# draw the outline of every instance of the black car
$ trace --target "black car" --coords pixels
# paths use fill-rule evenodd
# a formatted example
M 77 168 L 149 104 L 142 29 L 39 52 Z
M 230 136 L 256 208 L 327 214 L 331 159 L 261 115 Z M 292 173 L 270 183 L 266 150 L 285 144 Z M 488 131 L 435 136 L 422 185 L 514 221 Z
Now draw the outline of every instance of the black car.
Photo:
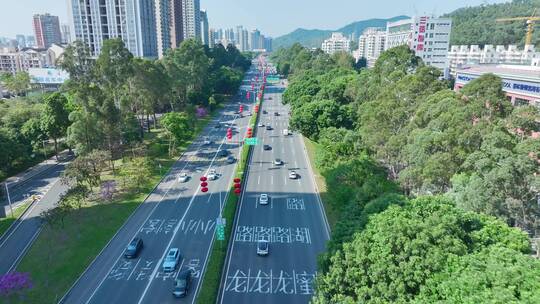
M 143 242 L 141 238 L 137 237 L 130 242 L 125 251 L 124 256 L 129 259 L 132 258 L 136 258 L 138 255 L 143 246 Z
M 271 150 L 271 146 L 269 145 L 264 145 L 263 148 L 265 150 Z
M 191 282 L 192 276 L 192 274 L 190 270 L 181 271 L 174 283 L 173 295 L 178 298 L 186 296 Z
M 279 113 L 278 112 L 274 112 L 274 116 L 279 116 Z
M 219 150 L 217 154 L 219 157 L 226 157 L 228 154 L 228 150 Z
M 272 130 L 272 127 L 270 125 L 266 125 L 266 130 Z
M 267 114 L 267 111 L 265 110 L 262 111 L 263 114 Z

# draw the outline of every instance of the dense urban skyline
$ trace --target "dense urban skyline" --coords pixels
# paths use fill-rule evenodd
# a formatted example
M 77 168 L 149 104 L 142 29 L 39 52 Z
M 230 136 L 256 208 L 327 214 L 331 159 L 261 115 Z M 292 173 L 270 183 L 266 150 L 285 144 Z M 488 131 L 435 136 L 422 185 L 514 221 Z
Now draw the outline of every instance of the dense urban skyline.
M 335 29 L 355 21 L 372 18 L 384 18 L 399 15 L 432 14 L 438 15 L 446 13 L 461 7 L 506 2 L 506 0 L 459 0 L 434 4 L 428 0 L 403 1 L 389 0 L 383 0 L 366 7 L 364 2 L 349 0 L 342 0 L 339 6 L 331 2 L 321 2 L 314 6 L 311 0 L 301 0 L 292 2 L 283 0 L 276 0 L 276 5 L 268 6 L 266 2 L 261 1 L 239 0 L 226 1 L 212 0 L 202 0 L 200 9 L 207 10 L 211 28 L 230 28 L 242 25 L 248 28 L 258 28 L 273 38 L 290 32 L 299 27 L 306 28 Z M 29 0 L 25 1 L 13 1 L 9 3 L 10 14 L 5 14 L 0 21 L 0 36 L 15 38 L 16 34 L 32 35 L 32 15 L 37 14 L 49 13 L 60 17 L 60 23 L 68 23 L 68 16 L 67 2 L 63 0 L 54 1 L 50 0 Z M 279 22 L 276 22 L 275 16 L 280 16 Z M 288 7 L 289 9 L 283 11 L 281 7 Z M 298 15 L 299 10 L 304 14 Z M 343 7 L 350 7 L 345 11 Z M 32 7 L 31 11 L 27 7 Z

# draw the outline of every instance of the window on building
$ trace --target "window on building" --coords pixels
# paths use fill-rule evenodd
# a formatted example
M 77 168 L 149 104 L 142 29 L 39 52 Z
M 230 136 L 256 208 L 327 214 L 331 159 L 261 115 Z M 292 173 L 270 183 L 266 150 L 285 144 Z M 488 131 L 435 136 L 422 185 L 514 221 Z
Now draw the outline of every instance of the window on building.
M 514 100 L 514 105 L 517 106 L 522 106 L 529 105 L 529 100 L 521 98 L 516 97 Z

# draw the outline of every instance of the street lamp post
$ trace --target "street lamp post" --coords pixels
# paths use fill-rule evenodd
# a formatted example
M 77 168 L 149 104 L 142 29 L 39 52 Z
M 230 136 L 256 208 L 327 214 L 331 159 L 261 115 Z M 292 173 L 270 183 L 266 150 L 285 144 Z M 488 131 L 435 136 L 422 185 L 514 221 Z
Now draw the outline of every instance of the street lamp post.
M 12 204 L 9 192 L 8 186 L 8 182 L 6 180 L 5 185 L 6 193 L 8 201 L 8 202 L 10 209 L 11 215 L 13 218 L 14 213 L 13 212 Z

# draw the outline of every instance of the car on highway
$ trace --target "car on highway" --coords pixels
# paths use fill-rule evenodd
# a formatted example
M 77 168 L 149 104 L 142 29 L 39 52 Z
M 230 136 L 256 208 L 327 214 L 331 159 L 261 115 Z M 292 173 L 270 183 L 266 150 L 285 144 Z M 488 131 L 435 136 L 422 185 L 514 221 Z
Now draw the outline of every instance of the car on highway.
M 266 130 L 272 130 L 272 127 L 270 125 L 266 125 Z
M 183 270 L 174 281 L 173 295 L 178 298 L 184 297 L 186 296 L 190 286 L 192 277 L 192 272 L 189 270 Z
M 265 240 L 259 240 L 257 244 L 257 255 L 262 256 L 267 256 L 269 253 L 269 242 Z
M 259 197 L 259 204 L 263 205 L 267 205 L 269 201 L 269 198 L 267 194 L 261 194 Z
M 206 177 L 207 177 L 208 180 L 216 180 L 218 177 L 218 175 L 215 169 L 210 169 L 210 170 Z
M 297 179 L 298 176 L 296 172 L 293 170 L 294 171 L 290 171 L 289 174 L 289 178 L 292 179 Z
M 124 253 L 124 257 L 129 259 L 134 258 L 136 258 L 143 247 L 143 240 L 139 237 L 135 237 L 128 245 Z
M 261 121 L 259 124 L 258 122 L 258 127 L 264 127 L 264 125 Z
M 219 158 L 220 157 L 226 157 L 229 153 L 229 151 L 225 149 L 221 149 L 223 150 L 219 150 L 217 154 Z
M 262 111 L 263 114 L 267 114 L 268 112 L 265 110 Z
M 209 145 L 213 143 L 214 142 L 207 137 L 205 137 L 203 143 L 205 145 Z
M 286 136 L 291 135 L 290 131 L 288 129 L 284 129 L 282 132 L 283 136 Z
M 279 113 L 278 112 L 274 112 L 274 116 L 279 116 Z
M 220 123 L 216 123 L 218 124 L 214 125 L 214 128 L 218 129 L 221 128 L 221 124 Z
M 279 165 L 283 165 L 283 161 L 281 159 L 277 158 L 274 160 L 274 165 L 279 166 Z
M 189 175 L 188 177 L 187 173 L 183 172 L 181 174 L 180 172 L 178 179 L 180 183 L 184 183 L 188 181 L 189 179 Z
M 229 164 L 233 164 L 236 160 L 234 156 L 230 155 L 229 157 L 228 155 L 226 162 Z
M 178 248 L 170 248 L 166 255 L 164 260 L 162 266 L 164 272 L 172 272 L 177 269 L 176 268 L 180 260 L 180 252 Z
M 271 150 L 271 146 L 266 144 L 264 145 L 263 146 L 263 150 L 267 150 L 265 151 Z

